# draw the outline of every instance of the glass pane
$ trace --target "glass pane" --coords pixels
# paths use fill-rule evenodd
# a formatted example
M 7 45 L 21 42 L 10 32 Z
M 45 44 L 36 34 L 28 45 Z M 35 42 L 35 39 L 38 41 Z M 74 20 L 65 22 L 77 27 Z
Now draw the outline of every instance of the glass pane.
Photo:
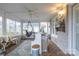
M 20 22 L 16 22 L 16 32 L 17 36 L 19 34 L 21 34 L 21 23 Z
M 0 36 L 2 36 L 2 17 L 0 15 Z
M 76 9 L 75 14 L 76 18 L 75 16 L 76 20 L 75 26 L 76 32 L 75 30 L 76 34 L 76 48 L 79 52 L 79 7 L 77 8 Z
M 34 32 L 39 32 L 39 23 L 32 23 L 33 28 Z
M 40 25 L 40 31 L 44 33 L 47 33 L 47 22 L 41 22 Z
M 33 30 L 31 31 L 35 32 L 39 32 L 39 23 L 31 23 Z M 27 24 L 29 23 L 23 23 L 23 33 L 26 34 L 25 30 L 27 30 Z M 30 27 L 30 29 L 31 29 L 31 28 Z
M 48 34 L 50 34 L 50 22 L 48 22 Z
M 27 23 L 23 23 L 23 34 L 26 34 L 26 31 L 25 31 L 27 28 Z
M 16 30 L 15 25 L 16 27 L 15 23 L 16 22 L 10 19 L 7 19 L 7 34 L 10 35 L 14 35 Z

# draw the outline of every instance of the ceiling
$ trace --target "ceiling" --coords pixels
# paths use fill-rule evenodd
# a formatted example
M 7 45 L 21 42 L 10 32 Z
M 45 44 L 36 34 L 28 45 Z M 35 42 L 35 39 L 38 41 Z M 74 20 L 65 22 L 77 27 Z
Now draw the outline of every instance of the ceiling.
M 18 20 L 23 21 L 25 21 L 23 22 L 28 21 L 29 17 L 30 18 L 28 14 L 28 10 L 32 10 L 33 12 L 33 16 L 31 17 L 31 21 L 38 22 L 45 21 L 49 21 L 52 16 L 53 18 L 54 12 L 54 8 L 55 10 L 56 5 L 60 6 L 60 3 L 59 5 L 54 3 L 0 3 L 0 11 L 4 11 L 6 15 L 7 18 L 11 18 L 12 19 L 20 21 Z

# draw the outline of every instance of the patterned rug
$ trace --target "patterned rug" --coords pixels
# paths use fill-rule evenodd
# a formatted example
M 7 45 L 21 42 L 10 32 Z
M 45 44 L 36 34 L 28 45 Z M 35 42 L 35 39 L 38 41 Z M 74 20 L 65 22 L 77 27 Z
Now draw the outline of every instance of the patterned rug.
M 6 55 L 9 56 L 30 56 L 31 54 L 31 40 L 25 40 L 24 43 L 23 41 L 21 45 L 20 45 L 12 51 Z

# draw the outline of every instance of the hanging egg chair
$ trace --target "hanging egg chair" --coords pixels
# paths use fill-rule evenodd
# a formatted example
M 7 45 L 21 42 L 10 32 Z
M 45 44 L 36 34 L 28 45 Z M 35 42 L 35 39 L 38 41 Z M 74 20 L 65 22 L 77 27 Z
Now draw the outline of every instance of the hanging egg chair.
M 28 10 L 29 19 L 28 20 L 27 28 L 26 32 L 26 36 L 29 37 L 33 34 L 33 27 L 31 23 L 32 17 L 33 14 L 34 16 L 34 11 L 32 10 Z
M 33 32 L 33 28 L 31 23 L 32 22 L 28 21 L 26 32 L 26 36 L 29 37 L 31 36 Z

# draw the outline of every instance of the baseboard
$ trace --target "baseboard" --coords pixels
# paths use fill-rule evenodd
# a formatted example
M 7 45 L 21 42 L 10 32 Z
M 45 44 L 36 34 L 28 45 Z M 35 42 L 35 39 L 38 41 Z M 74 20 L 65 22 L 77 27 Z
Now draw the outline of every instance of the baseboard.
M 73 50 L 70 48 L 68 48 L 68 54 L 72 55 L 73 54 Z
M 53 41 L 59 48 L 64 54 L 68 54 L 67 53 L 68 50 L 63 50 L 53 39 Z
M 64 54 L 67 54 L 67 52 L 61 48 L 60 47 L 58 44 L 56 44 L 59 48 Z
M 74 48 L 73 53 L 75 56 L 79 56 L 79 52 L 76 48 L 75 50 Z

